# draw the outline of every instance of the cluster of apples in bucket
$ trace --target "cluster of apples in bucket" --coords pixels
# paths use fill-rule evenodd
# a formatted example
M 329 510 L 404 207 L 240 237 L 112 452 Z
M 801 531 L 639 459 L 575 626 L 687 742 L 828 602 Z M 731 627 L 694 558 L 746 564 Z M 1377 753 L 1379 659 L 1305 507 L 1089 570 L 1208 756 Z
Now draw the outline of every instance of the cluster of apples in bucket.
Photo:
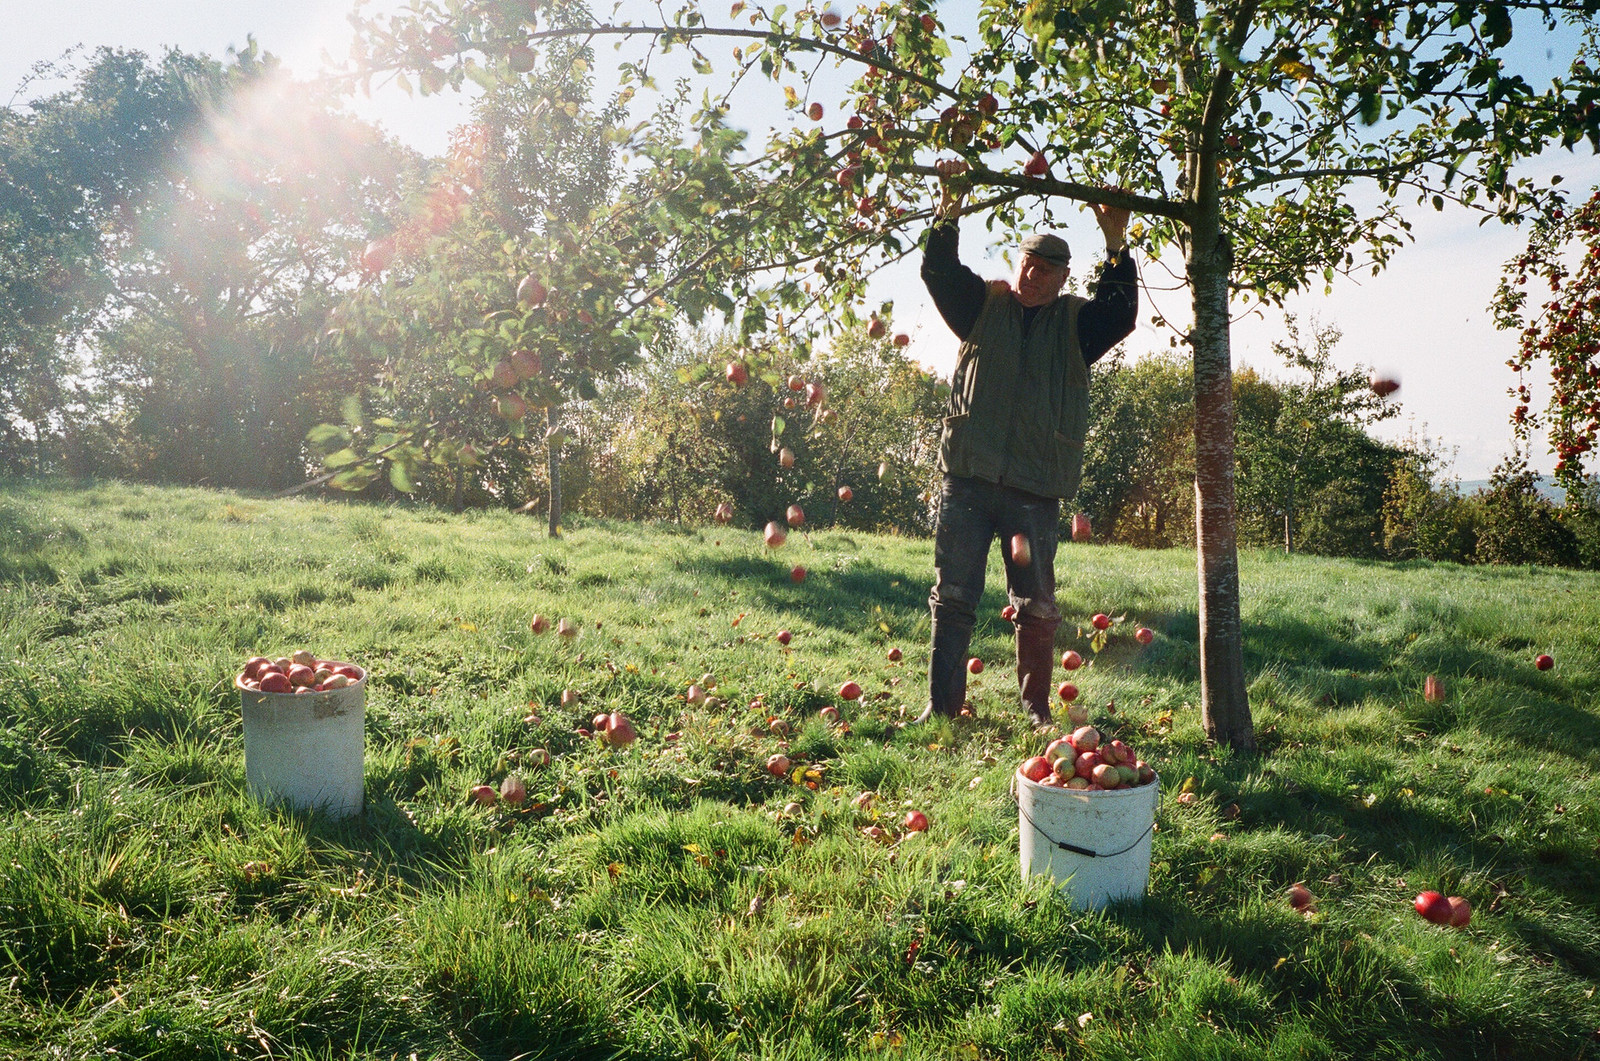
M 1150 784 L 1156 777 L 1155 770 L 1138 757 L 1132 748 L 1120 739 L 1105 741 L 1099 730 L 1089 725 L 1079 725 L 1070 735 L 1051 741 L 1043 754 L 1026 759 L 1018 769 L 1020 775 L 1043 786 L 1092 791 L 1123 789 Z
M 275 659 L 259 656 L 249 658 L 236 678 L 236 684 L 239 688 L 254 692 L 289 694 L 308 694 L 344 688 L 365 678 L 362 668 L 346 662 L 321 659 L 307 649 L 294 651 L 291 656 Z

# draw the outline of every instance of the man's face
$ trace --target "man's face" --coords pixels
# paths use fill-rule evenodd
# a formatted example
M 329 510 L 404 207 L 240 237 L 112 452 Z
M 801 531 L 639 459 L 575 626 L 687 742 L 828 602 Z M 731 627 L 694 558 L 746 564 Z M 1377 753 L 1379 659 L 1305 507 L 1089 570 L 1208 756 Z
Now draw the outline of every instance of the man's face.
M 1054 263 L 1031 254 L 1024 254 L 1018 265 L 1013 286 L 1019 301 L 1026 307 L 1039 307 L 1049 303 L 1058 297 L 1069 272 L 1068 266 Z

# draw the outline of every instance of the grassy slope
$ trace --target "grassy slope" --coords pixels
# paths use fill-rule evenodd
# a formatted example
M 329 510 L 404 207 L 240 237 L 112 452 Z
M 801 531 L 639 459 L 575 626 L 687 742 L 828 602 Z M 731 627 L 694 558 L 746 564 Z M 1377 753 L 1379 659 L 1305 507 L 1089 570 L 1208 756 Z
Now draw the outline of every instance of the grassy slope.
M 1065 545 L 1059 558 L 1064 646 L 1089 651 L 1072 624 L 1098 609 L 1127 614 L 1159 632 L 1141 652 L 1124 633 L 1079 676 L 1098 721 L 1132 741 L 1166 778 L 1148 902 L 1088 916 L 1018 879 L 1016 813 L 1005 786 L 1016 761 L 1043 743 L 1020 724 L 996 567 L 974 650 L 991 665 L 974 686 L 980 721 L 911 738 L 892 723 L 921 705 L 929 543 L 823 532 L 767 555 L 752 532 L 586 524 L 551 543 L 527 517 L 366 508 L 108 484 L 78 491 L 11 486 L 0 493 L 0 1056 L 369 1058 L 654 1057 L 1527 1058 L 1596 1056 L 1600 940 L 1596 696 L 1600 689 L 1600 576 L 1557 572 L 1243 556 L 1248 673 L 1264 756 L 1246 762 L 1206 748 L 1198 729 L 1192 555 Z M 230 677 L 244 657 L 302 646 L 368 664 L 366 815 L 343 824 L 256 807 L 244 793 L 242 732 Z M 535 809 L 512 815 L 467 806 L 466 787 L 499 778 L 540 745 L 557 755 L 551 768 L 525 771 Z M 790 750 L 822 770 L 816 792 L 761 772 L 778 738 L 749 732 L 771 712 L 798 728 Z M 1479 913 L 1465 934 L 1422 923 L 1408 899 L 1425 886 L 1469 896 Z M 642 735 L 634 750 L 612 754 L 571 733 L 600 706 L 629 712 Z M 934 822 L 928 835 L 875 845 L 858 831 L 916 805 Z M 867 687 L 844 735 L 814 720 L 846 677 Z M 719 712 L 685 712 L 681 692 L 711 670 L 728 702 Z M 528 631 L 533 611 L 581 621 L 576 642 Z M 1301 919 L 1282 897 L 1301 878 L 1318 894 L 1318 914 Z M 1447 703 L 1422 703 L 1425 673 L 1447 678 Z M 878 812 L 856 812 L 849 801 L 868 787 L 881 793 Z M 1556 655 L 1554 672 L 1532 669 L 1535 651 Z M 584 694 L 579 709 L 558 707 L 567 687 Z M 786 574 L 797 560 L 812 571 L 799 587 Z M 1172 798 L 1190 777 L 1196 803 Z

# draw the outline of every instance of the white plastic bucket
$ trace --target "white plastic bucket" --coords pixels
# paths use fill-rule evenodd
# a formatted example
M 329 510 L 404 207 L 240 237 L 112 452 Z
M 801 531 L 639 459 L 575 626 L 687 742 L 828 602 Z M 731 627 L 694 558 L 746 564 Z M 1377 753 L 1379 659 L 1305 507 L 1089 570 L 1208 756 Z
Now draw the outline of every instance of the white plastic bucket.
M 1159 801 L 1159 776 L 1149 784 L 1123 789 L 1095 791 L 1047 787 L 1018 774 L 1014 775 L 1014 788 L 1019 810 L 1021 876 L 1050 875 L 1073 906 L 1083 909 L 1100 909 L 1114 901 L 1143 897 L 1148 885 L 1155 809 Z
M 318 809 L 337 819 L 358 813 L 362 808 L 364 775 L 364 695 L 366 674 L 344 688 L 304 694 L 258 692 L 235 683 L 240 693 L 244 728 L 247 787 L 254 798 L 263 803 L 282 803 L 301 810 Z

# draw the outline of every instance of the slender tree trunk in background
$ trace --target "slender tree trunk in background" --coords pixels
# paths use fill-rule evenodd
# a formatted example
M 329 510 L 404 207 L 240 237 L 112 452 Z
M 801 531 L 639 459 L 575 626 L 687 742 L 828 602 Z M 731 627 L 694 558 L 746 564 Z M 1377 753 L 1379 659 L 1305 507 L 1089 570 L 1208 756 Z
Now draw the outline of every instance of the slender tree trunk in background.
M 547 437 L 549 489 L 548 532 L 550 538 L 560 538 L 561 509 L 559 439 L 551 432 Z M 558 408 L 552 405 L 547 410 L 547 426 L 553 430 L 557 426 Z
M 1294 546 L 1293 533 L 1293 520 L 1295 508 L 1295 492 L 1294 483 L 1291 479 L 1285 511 L 1284 522 L 1284 549 L 1286 555 L 1292 555 Z
M 453 505 L 453 512 L 460 514 L 464 508 L 464 463 L 458 459 L 454 462 Z
M 1240 591 L 1236 536 L 1235 466 L 1228 287 L 1233 251 L 1221 233 L 1216 209 L 1198 212 L 1190 231 L 1188 270 L 1194 305 L 1195 473 L 1202 725 L 1210 738 L 1244 752 L 1256 747 L 1243 670 Z

